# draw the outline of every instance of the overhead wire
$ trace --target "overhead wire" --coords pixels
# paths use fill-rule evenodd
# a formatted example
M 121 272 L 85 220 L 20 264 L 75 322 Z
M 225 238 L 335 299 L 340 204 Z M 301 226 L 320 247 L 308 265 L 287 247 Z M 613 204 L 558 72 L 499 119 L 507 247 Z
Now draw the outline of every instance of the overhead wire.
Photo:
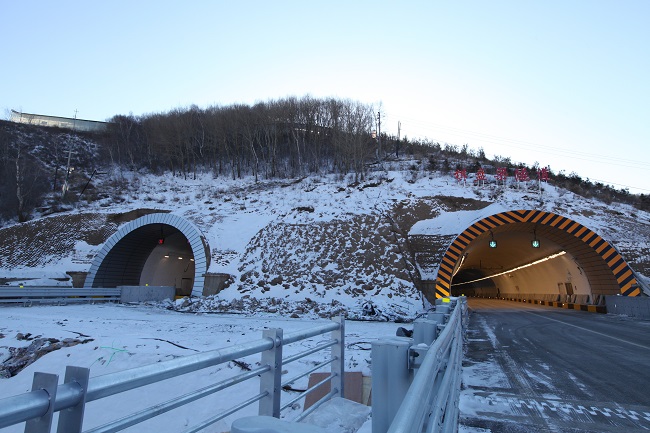
M 570 149 L 566 149 L 520 140 L 514 139 L 453 127 L 443 125 L 430 122 L 402 117 L 389 114 L 385 114 L 386 117 L 393 117 L 400 120 L 405 119 L 425 126 L 429 129 L 442 129 L 449 130 L 458 134 L 468 135 L 472 135 L 482 140 L 511 147 L 518 147 L 526 150 L 551 152 L 557 152 L 562 155 L 567 154 L 590 158 L 586 160 L 602 159 L 609 163 L 613 160 L 634 165 L 639 165 L 639 168 L 646 169 L 650 169 L 650 163 L 637 160 L 601 155 Z
M 645 171 L 650 170 L 650 163 L 643 161 L 629 159 L 595 154 L 590 152 L 585 152 L 572 149 L 566 149 L 498 136 L 444 125 L 413 118 L 406 116 L 399 116 L 389 113 L 384 113 L 384 117 L 390 119 L 399 120 L 400 123 L 404 120 L 409 123 L 420 125 L 421 129 L 433 131 L 437 129 L 440 130 L 448 130 L 454 135 L 466 137 L 472 137 L 483 142 L 539 153 L 546 155 L 550 154 L 576 160 L 611 165 Z M 609 185 L 615 185 L 643 191 L 650 191 L 649 189 L 628 185 L 624 185 L 609 181 L 593 179 L 594 180 Z M 427 139 L 439 142 L 449 142 L 446 140 L 439 140 L 426 136 Z M 404 123 L 402 123 L 402 129 L 404 129 Z

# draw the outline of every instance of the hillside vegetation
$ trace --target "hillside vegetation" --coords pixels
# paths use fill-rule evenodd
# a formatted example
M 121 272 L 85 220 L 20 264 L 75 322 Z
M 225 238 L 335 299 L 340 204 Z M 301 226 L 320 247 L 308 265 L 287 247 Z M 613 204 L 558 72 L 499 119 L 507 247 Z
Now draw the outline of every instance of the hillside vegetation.
M 471 180 L 480 167 L 488 174 L 487 182 L 493 182 L 497 168 L 505 166 L 512 177 L 516 168 L 526 168 L 531 179 L 537 180 L 539 164 L 529 167 L 512 161 L 508 156 L 487 159 L 484 150 L 437 142 L 402 139 L 382 133 L 375 137 L 370 133 L 376 129 L 376 112 L 372 106 L 349 100 L 306 98 L 288 98 L 248 105 L 214 106 L 203 109 L 196 106 L 140 116 L 118 115 L 113 117 L 107 131 L 100 135 L 4 122 L 0 122 L 0 217 L 4 222 L 26 221 L 35 216 L 74 208 L 83 209 L 85 204 L 117 195 L 114 191 L 124 189 L 131 178 L 125 172 L 151 173 L 194 180 L 201 173 L 236 180 L 251 176 L 257 181 L 302 178 L 309 175 L 335 174 L 341 178 L 351 175 L 353 184 L 363 182 L 375 175 L 402 168 L 406 160 L 414 177 L 424 172 L 446 175 L 465 168 Z M 588 198 L 593 197 L 606 203 L 617 202 L 629 204 L 641 210 L 650 210 L 650 198 L 583 179 L 576 173 L 552 172 L 550 183 Z M 99 178 L 104 186 L 101 192 L 93 187 Z M 112 188 L 107 189 L 107 173 L 111 173 Z

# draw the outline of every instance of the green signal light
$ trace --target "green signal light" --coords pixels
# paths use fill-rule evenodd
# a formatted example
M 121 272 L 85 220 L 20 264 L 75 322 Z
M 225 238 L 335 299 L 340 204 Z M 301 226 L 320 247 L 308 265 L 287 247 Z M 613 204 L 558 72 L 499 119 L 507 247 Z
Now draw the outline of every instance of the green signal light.
M 496 248 L 497 246 L 497 241 L 493 240 L 492 239 L 489 243 L 489 247 L 492 248 Z
M 540 246 L 540 241 L 536 239 L 531 241 L 531 244 L 533 248 L 539 248 Z

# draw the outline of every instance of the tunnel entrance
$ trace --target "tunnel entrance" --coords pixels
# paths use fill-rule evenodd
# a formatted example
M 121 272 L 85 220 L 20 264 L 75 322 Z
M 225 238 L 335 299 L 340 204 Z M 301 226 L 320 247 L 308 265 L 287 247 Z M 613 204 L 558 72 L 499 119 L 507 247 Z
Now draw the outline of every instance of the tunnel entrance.
M 163 286 L 175 286 L 177 296 L 191 296 L 193 281 L 195 275 L 194 256 L 190 246 L 185 236 L 173 227 L 161 224 L 160 240 L 150 253 L 141 271 L 138 285 Z
M 570 296 L 583 303 L 594 303 L 598 296 L 619 294 L 627 296 L 637 296 L 642 293 L 633 272 L 614 247 L 597 234 L 581 224 L 554 213 L 532 210 L 521 210 L 498 213 L 482 219 L 474 223 L 455 238 L 442 257 L 436 279 L 436 297 L 455 295 L 509 297 L 520 299 L 539 299 L 556 296 Z
M 202 296 L 205 276 L 209 263 L 209 248 L 204 237 L 196 227 L 183 218 L 169 214 L 150 214 L 131 222 L 122 227 L 108 239 L 93 261 L 84 287 L 153 286 L 175 286 L 177 296 Z

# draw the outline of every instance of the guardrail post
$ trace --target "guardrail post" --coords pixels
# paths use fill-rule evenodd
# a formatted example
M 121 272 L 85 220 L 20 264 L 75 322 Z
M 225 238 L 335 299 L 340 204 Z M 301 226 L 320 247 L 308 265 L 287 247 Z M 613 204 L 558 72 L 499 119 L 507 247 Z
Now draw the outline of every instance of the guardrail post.
M 413 339 L 404 337 L 389 337 L 376 340 L 372 344 L 371 360 L 372 364 L 372 433 L 386 433 L 403 401 L 412 380 L 412 373 L 409 367 L 409 349 L 413 343 Z
M 75 382 L 80 386 L 82 395 L 78 404 L 73 407 L 62 410 L 59 413 L 57 432 L 64 433 L 81 433 L 85 408 L 87 391 L 89 380 L 90 369 L 81 367 L 67 366 L 64 381 L 64 383 Z
M 438 312 L 429 312 L 427 315 L 427 320 L 435 321 L 439 324 L 444 324 L 446 320 L 446 316 L 444 313 Z
M 39 418 L 35 418 L 27 421 L 25 425 L 25 433 L 49 433 L 51 428 L 52 422 L 54 403 L 56 396 L 58 384 L 58 375 L 36 372 L 34 374 L 32 386 L 32 391 L 41 390 L 45 391 L 48 395 L 49 405 L 47 412 Z
M 413 322 L 413 343 L 416 345 L 423 343 L 429 345 L 436 339 L 437 335 L 437 328 L 438 322 L 426 319 L 418 319 Z
M 267 392 L 266 396 L 259 401 L 259 415 L 271 416 L 276 418 L 280 418 L 281 380 L 282 363 L 283 329 L 268 329 L 263 331 L 263 338 L 268 338 L 272 339 L 274 343 L 272 348 L 263 352 L 261 358 L 261 365 L 270 365 L 270 370 L 262 374 L 260 378 L 260 393 Z
M 338 396 L 344 398 L 345 394 L 344 389 L 345 360 L 344 353 L 345 346 L 344 342 L 345 334 L 345 322 L 341 315 L 331 320 L 339 323 L 339 328 L 331 332 L 331 338 L 337 341 L 337 343 L 331 347 L 331 354 L 333 359 L 335 359 L 331 365 L 331 372 L 333 377 L 331 383 L 331 390 L 338 390 Z
M 436 305 L 436 307 L 435 311 L 439 313 L 448 314 L 450 313 L 451 307 L 449 304 L 445 304 L 443 305 Z

